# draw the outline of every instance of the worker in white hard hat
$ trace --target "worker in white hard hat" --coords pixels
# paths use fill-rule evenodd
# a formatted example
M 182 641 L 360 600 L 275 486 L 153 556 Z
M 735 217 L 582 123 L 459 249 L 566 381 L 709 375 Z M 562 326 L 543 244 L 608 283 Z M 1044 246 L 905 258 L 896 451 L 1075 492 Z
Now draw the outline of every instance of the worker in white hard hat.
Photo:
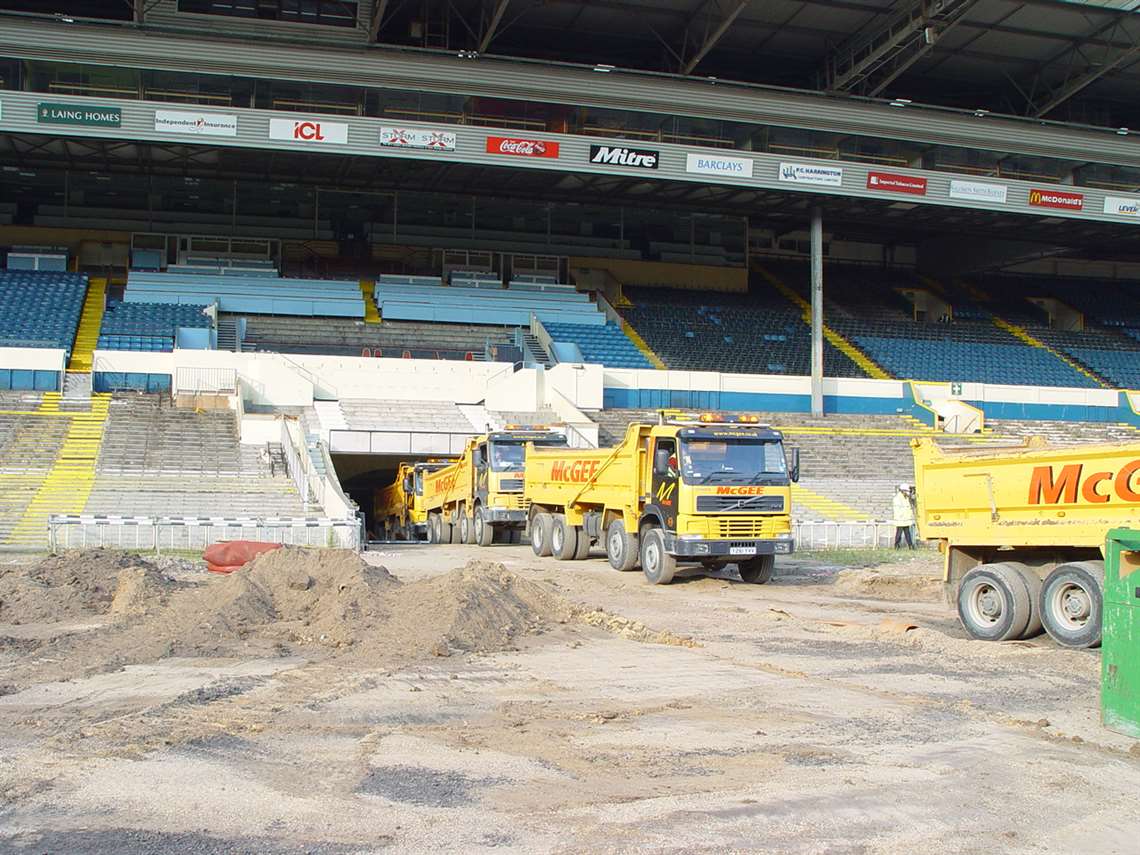
M 913 528 L 915 521 L 915 512 L 911 497 L 912 489 L 910 485 L 905 483 L 900 483 L 897 488 L 892 501 L 893 522 L 895 526 L 894 549 L 902 549 L 902 541 L 905 537 L 908 548 L 914 551 L 915 547 Z

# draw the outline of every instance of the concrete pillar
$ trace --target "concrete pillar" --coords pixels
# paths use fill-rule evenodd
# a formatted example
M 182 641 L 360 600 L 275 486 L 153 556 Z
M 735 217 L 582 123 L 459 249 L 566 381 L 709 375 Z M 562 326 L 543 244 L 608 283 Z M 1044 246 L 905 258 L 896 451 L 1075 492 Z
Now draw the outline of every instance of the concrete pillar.
M 814 207 L 811 212 L 810 238 L 811 254 L 811 393 L 812 415 L 823 416 L 823 390 L 822 386 L 823 368 L 823 266 L 822 214 L 820 207 Z

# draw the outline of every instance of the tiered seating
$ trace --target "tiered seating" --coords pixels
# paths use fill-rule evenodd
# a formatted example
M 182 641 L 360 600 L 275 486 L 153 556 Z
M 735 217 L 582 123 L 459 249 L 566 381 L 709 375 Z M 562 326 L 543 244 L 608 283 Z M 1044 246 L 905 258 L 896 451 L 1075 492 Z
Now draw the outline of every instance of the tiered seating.
M 341 400 L 340 406 L 349 429 L 356 430 L 387 430 L 470 434 L 478 431 L 454 403 L 441 401 L 364 400 Z
M 203 313 L 204 305 L 148 303 L 123 303 L 111 300 L 104 314 L 97 347 L 106 350 L 150 351 L 169 352 L 173 350 L 178 327 L 210 328 L 210 318 Z
M 654 367 L 619 327 L 611 322 L 601 326 L 582 325 L 550 322 L 544 325 L 557 347 L 558 342 L 567 341 L 577 344 L 584 362 L 602 364 L 609 367 L 620 368 L 650 368 Z
M 586 294 L 570 289 L 543 291 L 458 286 L 445 287 L 398 283 L 387 277 L 382 277 L 375 286 L 375 299 L 382 318 L 455 323 L 529 326 L 532 312 L 544 323 L 550 321 L 602 326 L 606 318 L 590 301 Z
M 953 323 L 940 328 L 934 325 L 916 324 L 894 329 L 893 334 L 855 335 L 855 342 L 890 373 L 898 377 L 931 381 L 965 381 L 1000 384 L 1097 388 L 1097 383 L 1045 350 L 1026 345 L 995 327 L 979 323 Z
M 35 347 L 64 349 L 70 355 L 82 309 L 87 285 L 87 277 L 81 274 L 54 272 L 0 271 L 0 347 Z
M 502 278 L 500 274 L 487 271 L 472 271 L 455 269 L 449 272 L 448 279 L 450 285 L 460 287 L 485 288 L 502 288 Z
M 913 320 L 913 307 L 898 292 L 899 287 L 925 287 L 910 274 L 875 267 L 835 266 L 825 270 L 825 320 L 830 327 L 850 340 L 892 376 L 908 379 L 1092 388 L 1099 384 L 1046 350 L 1030 346 L 992 324 L 991 315 L 999 308 L 1014 315 L 1017 321 L 1041 317 L 1037 309 L 1026 302 L 1024 311 L 1017 308 L 1017 299 L 975 301 L 963 312 L 971 319 L 963 319 L 955 301 L 955 320 L 944 322 L 921 322 Z M 805 264 L 782 270 L 780 275 L 797 284 L 806 294 L 807 270 Z M 951 299 L 964 296 L 960 293 L 948 295 Z
M 365 310 L 358 282 L 275 278 L 240 275 L 190 275 L 134 271 L 130 273 L 124 299 L 128 303 L 163 303 L 218 304 L 220 311 L 322 317 L 341 317 L 364 318 Z
M 360 356 L 367 350 L 372 356 L 453 359 L 481 359 L 488 347 L 510 345 L 514 339 L 514 329 L 494 326 L 383 320 L 380 324 L 367 324 L 353 320 L 271 316 L 248 316 L 242 347 L 246 351 L 258 351 Z
M 748 295 L 626 287 L 625 294 L 636 305 L 624 310 L 624 316 L 670 369 L 800 376 L 810 374 L 810 331 L 803 321 L 801 314 L 791 303 L 769 290 L 758 290 Z M 865 376 L 851 359 L 825 341 L 824 365 L 827 376 L 854 377 Z

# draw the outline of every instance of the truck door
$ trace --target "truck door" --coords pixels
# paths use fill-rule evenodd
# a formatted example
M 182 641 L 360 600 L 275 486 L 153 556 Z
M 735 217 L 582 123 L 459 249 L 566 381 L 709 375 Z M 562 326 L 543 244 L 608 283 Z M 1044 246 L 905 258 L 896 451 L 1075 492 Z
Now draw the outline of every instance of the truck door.
M 652 486 L 652 502 L 662 517 L 665 527 L 670 530 L 676 530 L 677 497 L 678 491 L 679 471 L 676 438 L 657 438 L 653 455 Z
M 475 495 L 485 503 L 487 499 L 489 484 L 489 463 L 488 444 L 484 442 L 478 445 L 474 453 L 475 467 Z

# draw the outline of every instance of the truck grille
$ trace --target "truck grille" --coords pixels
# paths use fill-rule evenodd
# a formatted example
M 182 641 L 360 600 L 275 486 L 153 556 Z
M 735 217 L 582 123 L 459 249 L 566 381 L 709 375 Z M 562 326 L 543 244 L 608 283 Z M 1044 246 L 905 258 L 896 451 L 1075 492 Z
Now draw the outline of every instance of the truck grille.
M 789 533 L 789 525 L 786 518 L 754 518 L 724 519 L 717 521 L 716 536 L 722 539 L 771 539 L 783 534 Z
M 500 481 L 500 490 L 504 492 L 522 492 L 524 488 L 524 481 L 521 479 L 504 479 Z
M 524 497 L 521 493 L 500 493 L 497 503 L 498 507 L 514 510 L 524 509 L 528 506 Z
M 779 495 L 765 496 L 700 495 L 696 500 L 696 512 L 711 512 L 726 511 L 736 513 L 779 512 L 784 511 L 784 497 Z

